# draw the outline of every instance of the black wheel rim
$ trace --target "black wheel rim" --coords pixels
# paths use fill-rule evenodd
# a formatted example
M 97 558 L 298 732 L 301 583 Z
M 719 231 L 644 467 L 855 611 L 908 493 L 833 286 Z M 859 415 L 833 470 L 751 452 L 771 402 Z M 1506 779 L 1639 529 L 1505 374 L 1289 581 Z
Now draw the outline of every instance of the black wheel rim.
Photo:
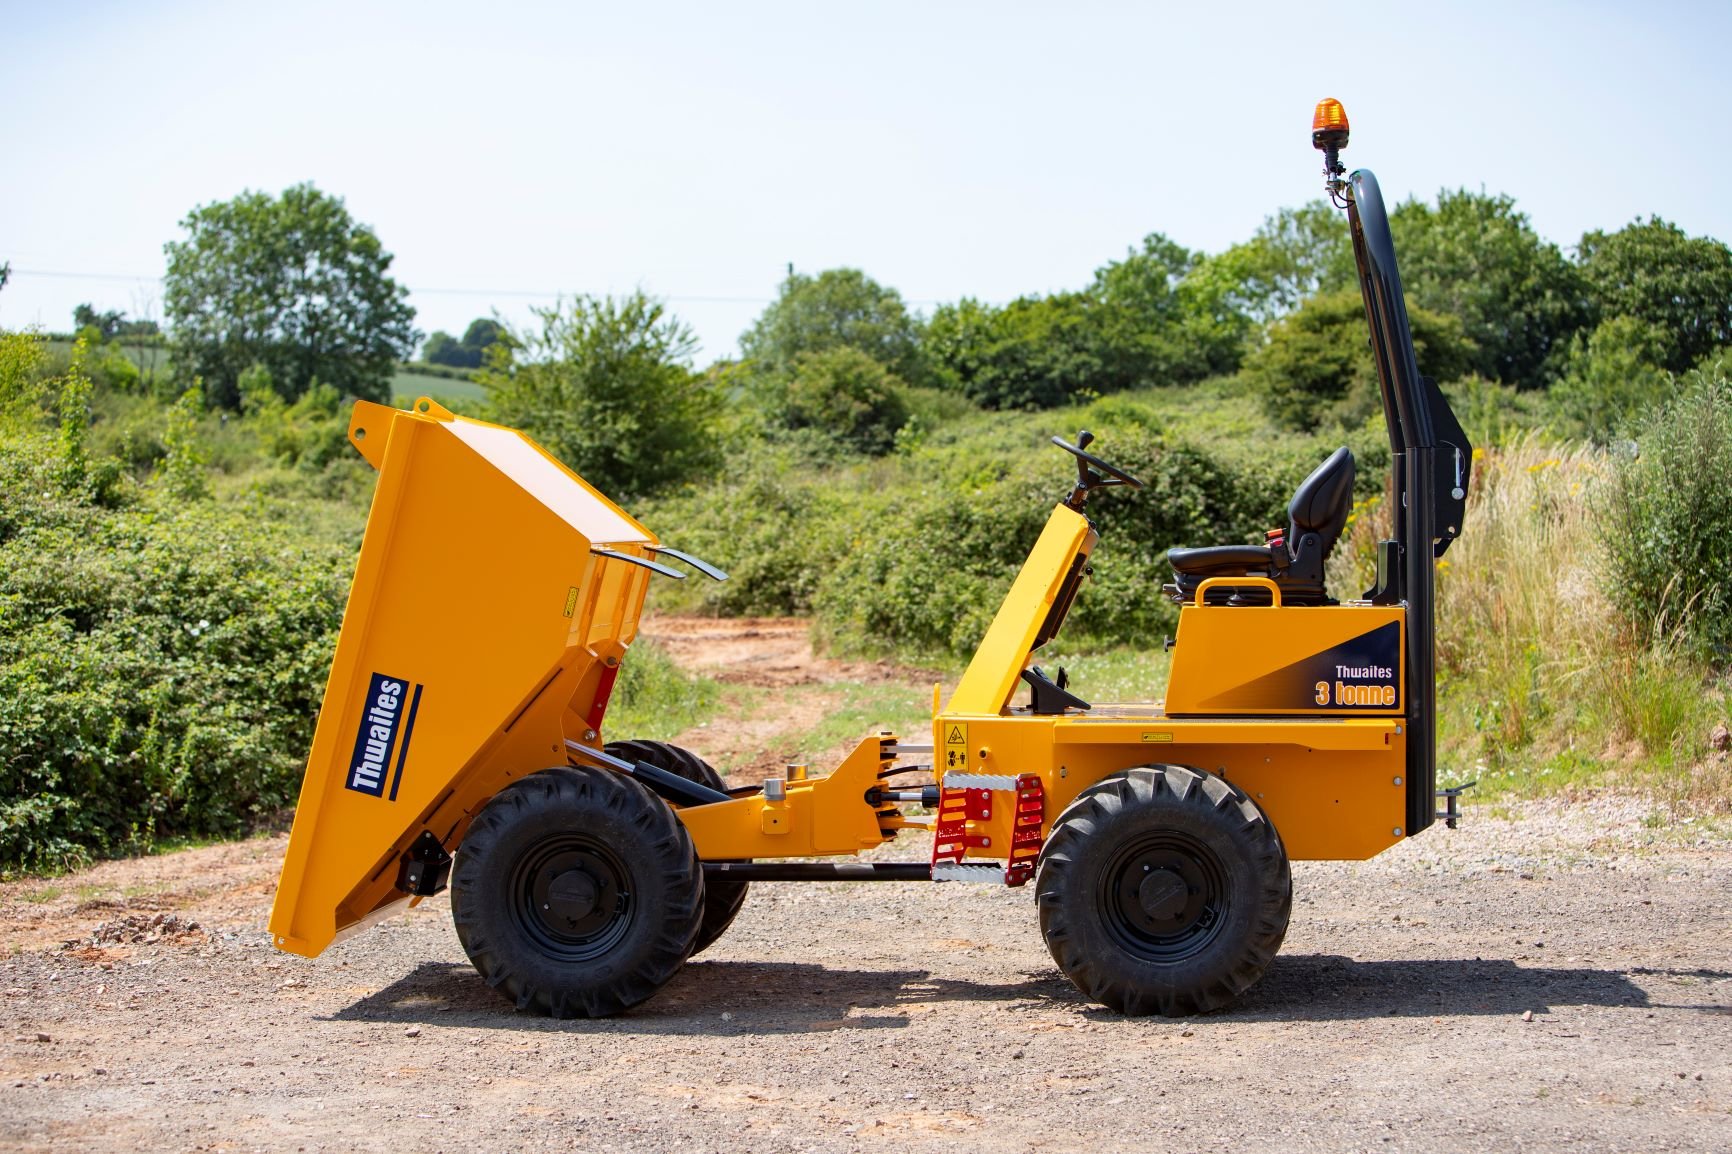
M 1177 963 L 1195 956 L 1207 949 L 1222 932 L 1231 910 L 1228 874 L 1218 855 L 1201 840 L 1180 832 L 1168 831 L 1137 839 L 1114 856 L 1102 874 L 1097 897 L 1107 929 L 1118 944 L 1133 955 L 1149 962 Z
M 515 924 L 546 956 L 562 962 L 585 962 L 604 955 L 628 933 L 635 913 L 629 873 L 615 853 L 588 838 L 569 834 L 541 840 L 521 857 L 512 872 L 510 893 L 511 911 Z

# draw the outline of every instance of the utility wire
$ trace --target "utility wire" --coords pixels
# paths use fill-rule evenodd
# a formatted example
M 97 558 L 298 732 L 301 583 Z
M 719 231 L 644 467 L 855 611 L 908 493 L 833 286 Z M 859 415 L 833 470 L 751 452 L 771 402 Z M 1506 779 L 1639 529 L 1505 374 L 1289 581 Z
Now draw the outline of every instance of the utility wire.
M 407 286 L 412 294 L 470 297 L 490 297 L 536 299 L 553 299 L 567 296 L 582 295 L 560 290 L 476 289 Z M 14 276 L 30 276 L 46 278 L 136 283 L 143 281 L 162 283 L 162 276 L 141 276 L 113 273 L 96 273 L 15 268 L 11 271 Z M 701 295 L 651 294 L 671 303 L 734 304 L 767 305 L 775 302 L 777 298 Z M 905 300 L 905 304 L 920 306 L 936 306 L 946 302 L 935 300 Z

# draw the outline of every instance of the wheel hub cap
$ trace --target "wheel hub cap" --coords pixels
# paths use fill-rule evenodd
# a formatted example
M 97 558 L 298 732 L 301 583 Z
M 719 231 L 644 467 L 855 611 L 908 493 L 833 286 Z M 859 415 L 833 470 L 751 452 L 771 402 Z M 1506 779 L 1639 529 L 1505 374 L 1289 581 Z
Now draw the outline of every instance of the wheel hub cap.
M 1156 921 L 1170 921 L 1176 919 L 1183 913 L 1188 895 L 1188 885 L 1178 874 L 1166 869 L 1155 869 L 1145 875 L 1138 889 L 1138 901 L 1144 913 Z
M 574 869 L 557 875 L 548 886 L 547 897 L 548 912 L 552 917 L 565 920 L 573 925 L 589 917 L 596 909 L 600 888 L 595 879 L 582 869 Z

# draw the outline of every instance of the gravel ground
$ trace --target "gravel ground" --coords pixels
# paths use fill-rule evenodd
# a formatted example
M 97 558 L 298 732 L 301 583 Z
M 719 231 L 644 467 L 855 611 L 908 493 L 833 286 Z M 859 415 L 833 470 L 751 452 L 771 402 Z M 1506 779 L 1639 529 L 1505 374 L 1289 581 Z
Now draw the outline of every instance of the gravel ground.
M 1476 814 L 1459 832 L 1436 828 L 1366 864 L 1298 863 L 1294 920 L 1285 948 L 1265 980 L 1231 1010 L 1193 1020 L 1123 1019 L 1084 1003 L 1053 967 L 1037 932 L 1030 890 L 903 884 L 757 885 L 732 931 L 650 1002 L 616 1021 L 556 1022 L 517 1015 L 466 965 L 440 898 L 308 961 L 276 953 L 262 930 L 283 838 L 108 865 L 81 877 L 0 887 L 0 1017 L 0 1149 L 899 1151 L 904 1150 L 1727 1151 L 1732 1140 L 1732 840 L 1691 826 L 1654 827 L 1638 802 L 1601 798 L 1525 807 L 1514 822 Z

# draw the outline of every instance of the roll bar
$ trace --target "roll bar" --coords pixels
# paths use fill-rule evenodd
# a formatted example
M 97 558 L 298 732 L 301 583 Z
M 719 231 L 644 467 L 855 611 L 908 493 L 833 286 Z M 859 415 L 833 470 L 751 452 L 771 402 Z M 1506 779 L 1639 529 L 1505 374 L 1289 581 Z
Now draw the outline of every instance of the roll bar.
M 1436 382 L 1419 374 L 1387 213 L 1375 175 L 1361 169 L 1350 176 L 1344 191 L 1360 285 L 1369 329 L 1392 458 L 1394 538 L 1381 552 L 1380 588 L 1368 595 L 1379 601 L 1407 603 L 1407 823 L 1404 831 L 1409 837 L 1430 825 L 1435 817 L 1436 763 L 1435 624 L 1435 558 L 1442 555 L 1461 530 L 1473 450 Z

